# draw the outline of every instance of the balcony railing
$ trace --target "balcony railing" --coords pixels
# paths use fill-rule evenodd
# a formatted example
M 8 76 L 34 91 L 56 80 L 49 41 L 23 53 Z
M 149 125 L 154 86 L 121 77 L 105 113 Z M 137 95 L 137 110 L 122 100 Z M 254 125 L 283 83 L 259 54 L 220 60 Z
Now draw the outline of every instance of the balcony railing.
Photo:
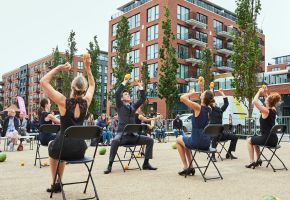
M 223 37 L 227 39 L 232 39 L 234 38 L 234 34 L 236 31 L 236 29 L 230 26 L 224 26 L 224 29 L 223 30 L 217 31 L 217 35 Z
M 187 24 L 191 25 L 193 29 L 195 28 L 206 29 L 207 27 L 207 21 L 203 21 L 199 19 L 196 18 L 196 13 L 191 12 L 191 13 L 186 14 L 182 16 L 181 15 L 181 20 L 184 20 Z
M 229 43 L 221 47 L 217 47 L 215 48 L 217 51 L 218 52 L 226 55 L 227 57 L 233 54 L 233 47 L 232 43 Z
M 34 81 L 34 83 L 39 83 L 39 79 L 37 78 L 35 78 Z
M 34 68 L 34 72 L 36 73 L 40 73 L 40 69 L 36 68 Z
M 139 0 L 141 1 L 136 1 L 131 4 L 127 6 L 123 6 L 121 9 L 121 11 L 111 16 L 111 20 L 112 19 L 116 18 L 124 14 L 125 13 L 130 11 L 152 0 Z
M 192 63 L 192 67 L 193 66 L 197 64 L 200 64 L 202 61 L 201 57 L 201 53 L 194 53 L 196 54 L 189 55 L 187 59 L 185 59 L 187 63 L 188 62 Z
M 230 61 L 225 62 L 215 63 L 214 67 L 215 66 L 220 70 L 224 71 L 229 72 L 233 71 L 233 63 Z
M 34 103 L 39 103 L 39 98 L 33 98 Z
M 188 34 L 181 35 L 182 40 L 184 37 L 184 41 L 185 39 L 187 43 L 191 44 L 193 48 L 197 46 L 202 47 L 206 47 L 207 43 L 207 38 L 205 37 L 196 37 L 196 34 L 190 33 L 186 33 Z
M 0 86 L 4 86 L 4 81 L 0 81 Z

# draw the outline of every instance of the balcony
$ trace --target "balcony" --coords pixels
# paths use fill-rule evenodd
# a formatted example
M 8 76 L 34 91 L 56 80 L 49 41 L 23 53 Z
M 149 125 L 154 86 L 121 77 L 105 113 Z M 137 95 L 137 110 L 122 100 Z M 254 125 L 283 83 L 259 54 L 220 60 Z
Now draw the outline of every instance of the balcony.
M 4 86 L 4 81 L 0 81 L 0 86 Z
M 192 26 L 193 29 L 198 28 L 202 29 L 206 29 L 207 27 L 207 26 L 206 22 L 201 21 L 197 19 L 196 19 L 195 15 L 197 14 L 194 13 L 188 13 L 190 14 L 185 14 L 187 15 L 183 17 L 188 20 L 185 20 L 186 23 Z
M 39 98 L 33 98 L 33 102 L 38 104 L 39 102 Z
M 8 77 L 7 80 L 8 82 L 12 82 L 12 81 L 11 77 Z
M 40 93 L 40 89 L 36 89 L 35 92 L 39 94 Z
M 0 93 L 3 94 L 4 92 L 4 90 L 2 89 L 0 89 Z
M 40 70 L 38 68 L 34 68 L 34 73 L 40 73 Z
M 16 82 L 15 86 L 17 89 L 20 88 L 19 84 L 17 83 Z
M 222 47 L 217 47 L 216 50 L 218 53 L 225 54 L 227 57 L 233 54 L 233 47 L 232 43 L 228 43 L 228 44 Z
M 181 37 L 185 39 L 187 43 L 191 44 L 193 48 L 197 46 L 204 48 L 207 46 L 207 38 L 197 37 L 194 36 L 194 34 L 190 34 L 192 33 L 184 35 Z
M 36 78 L 34 79 L 34 83 L 38 83 L 39 85 L 39 80 L 40 79 Z
M 15 78 L 17 79 L 15 80 L 20 80 L 20 76 L 18 75 L 17 74 Z
M 0 97 L 0 101 L 4 101 L 4 97 Z
M 196 53 L 192 55 L 190 55 L 186 60 L 185 58 L 186 62 L 188 62 L 192 63 L 192 67 L 193 66 L 197 64 L 200 64 L 202 62 L 201 55 L 200 53 Z
M 234 34 L 236 31 L 237 30 L 230 26 L 225 26 L 224 29 L 225 30 L 217 31 L 217 35 L 223 37 L 227 39 L 232 39 L 234 38 Z
M 230 61 L 226 61 L 228 62 L 223 62 L 219 64 L 214 65 L 219 69 L 217 70 L 221 70 L 227 72 L 232 72 L 234 70 L 233 67 L 233 63 Z

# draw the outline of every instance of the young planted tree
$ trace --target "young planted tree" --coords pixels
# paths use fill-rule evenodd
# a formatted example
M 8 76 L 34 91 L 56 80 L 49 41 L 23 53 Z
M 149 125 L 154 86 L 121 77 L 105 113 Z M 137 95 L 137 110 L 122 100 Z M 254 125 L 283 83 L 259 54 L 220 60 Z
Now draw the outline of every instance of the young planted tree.
M 118 86 L 122 83 L 125 75 L 131 73 L 133 66 L 131 59 L 127 56 L 130 51 L 132 51 L 132 47 L 131 47 L 130 43 L 132 36 L 132 35 L 129 31 L 129 25 L 128 20 L 126 17 L 122 16 L 117 26 L 116 39 L 116 46 L 112 47 L 116 50 L 115 62 L 116 66 L 112 69 L 113 73 L 113 75 L 116 79 L 116 83 L 113 86 L 112 90 L 116 90 Z M 130 89 L 130 86 L 128 84 L 127 89 Z
M 55 67 L 59 65 L 60 63 L 61 65 L 61 60 L 60 53 L 58 49 L 58 46 L 55 47 L 57 48 L 53 49 L 52 56 L 52 66 Z M 56 89 L 60 91 L 61 89 L 60 81 L 58 80 L 62 80 L 56 77 L 52 79 L 52 84 Z M 58 108 L 56 104 L 52 101 L 51 102 L 51 110 L 58 110 Z
M 209 48 L 205 48 L 202 52 L 201 72 L 201 75 L 204 79 L 205 90 L 211 89 L 209 87 L 211 82 L 214 80 L 214 77 L 212 73 L 211 68 L 213 64 L 213 60 L 212 56 L 211 51 Z
M 234 35 L 234 52 L 231 58 L 234 65 L 234 69 L 233 74 L 234 78 L 232 84 L 235 89 L 234 92 L 234 97 L 248 106 L 248 117 L 251 118 L 253 110 L 252 100 L 256 93 L 257 89 L 257 73 L 260 67 L 261 61 L 261 51 L 259 45 L 259 40 L 258 40 L 256 23 L 258 14 L 259 14 L 261 9 L 261 5 L 260 0 L 236 0 L 237 6 L 236 12 L 237 18 L 238 31 Z
M 89 47 L 87 50 L 91 57 L 91 69 L 95 82 L 95 90 L 93 98 L 90 106 L 88 110 L 88 113 L 91 114 L 96 115 L 100 109 L 100 101 L 98 97 L 99 95 L 100 97 L 100 89 L 101 83 L 99 71 L 99 59 L 100 51 L 97 39 L 97 36 L 94 36 L 94 41 L 89 43 Z
M 166 109 L 167 117 L 172 118 L 173 116 L 173 110 L 179 98 L 178 93 L 177 82 L 176 78 L 178 66 L 176 52 L 175 48 L 172 44 L 176 38 L 172 30 L 171 25 L 170 12 L 168 8 L 164 6 L 165 14 L 165 18 L 162 22 L 163 37 L 163 41 L 162 46 L 159 51 L 159 56 L 161 63 L 160 73 L 160 77 L 158 85 L 158 97 L 162 99 L 164 98 L 166 103 Z
M 147 90 L 150 79 L 148 71 L 148 65 L 146 61 L 142 63 L 141 70 L 141 74 L 142 78 L 141 79 L 143 83 L 143 87 L 145 92 L 147 92 Z M 147 107 L 149 102 L 147 97 L 146 100 L 143 104 L 142 103 L 141 109 L 143 113 L 147 116 Z

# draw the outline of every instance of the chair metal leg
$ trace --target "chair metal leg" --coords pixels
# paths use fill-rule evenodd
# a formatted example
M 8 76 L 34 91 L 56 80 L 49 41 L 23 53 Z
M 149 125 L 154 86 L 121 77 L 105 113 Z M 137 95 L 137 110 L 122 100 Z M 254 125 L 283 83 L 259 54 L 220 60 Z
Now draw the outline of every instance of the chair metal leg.
M 121 165 L 124 172 L 125 172 L 125 169 L 121 160 L 118 153 L 116 154 Z

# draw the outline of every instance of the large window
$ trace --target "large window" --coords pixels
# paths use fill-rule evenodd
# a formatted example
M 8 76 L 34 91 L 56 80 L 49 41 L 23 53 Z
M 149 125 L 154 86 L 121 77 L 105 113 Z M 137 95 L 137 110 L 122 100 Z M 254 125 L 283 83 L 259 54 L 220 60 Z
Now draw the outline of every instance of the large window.
M 83 62 L 82 61 L 78 61 L 78 70 L 83 70 Z
M 214 28 L 215 32 L 219 32 L 223 31 L 223 23 L 216 20 L 214 20 L 213 23 Z
M 222 60 L 222 56 L 218 55 L 215 55 L 214 59 L 215 65 L 215 66 L 220 67 L 221 67 L 223 63 Z
M 133 33 L 132 36 L 130 43 L 131 46 L 134 46 L 139 44 L 140 42 L 140 31 Z
M 202 57 L 202 51 L 197 49 L 195 51 L 195 58 L 197 59 L 201 59 Z
M 147 97 L 152 98 L 157 97 L 157 84 L 155 83 L 151 84 L 148 84 L 147 91 Z
M 203 42 L 207 43 L 208 39 L 207 38 L 207 34 L 199 31 L 196 31 L 196 39 Z
M 158 44 L 152 44 L 154 45 L 147 46 L 147 60 L 152 59 L 158 58 Z
M 196 20 L 205 24 L 208 24 L 208 17 L 207 16 L 200 13 L 197 13 L 196 16 Z
M 112 43 L 112 52 L 116 52 L 116 49 L 115 49 L 117 45 L 117 40 L 113 40 Z
M 155 20 L 159 18 L 159 5 L 157 5 L 153 7 L 148 9 L 147 12 L 147 22 L 150 22 Z
M 180 93 L 184 93 L 189 92 L 187 91 L 188 87 L 188 86 L 184 84 L 179 84 L 177 85 L 179 92 Z
M 115 36 L 117 32 L 117 29 L 118 23 L 114 24 L 112 26 L 112 36 Z
M 186 27 L 181 25 L 177 25 L 177 38 L 180 39 L 184 40 L 188 39 L 188 35 L 189 29 Z
M 140 26 L 140 14 L 138 14 L 133 16 L 129 18 L 128 17 L 129 29 L 130 29 Z
M 179 64 L 179 66 L 177 72 L 177 77 L 180 78 L 185 79 L 189 77 L 188 74 L 188 66 L 187 65 Z
M 131 72 L 131 80 L 134 80 L 137 76 L 139 79 L 139 67 L 134 67 Z
M 216 48 L 217 50 L 222 48 L 222 40 L 215 37 L 214 38 L 213 45 L 215 50 Z
M 156 78 L 158 73 L 158 64 L 156 63 L 152 63 L 154 64 L 149 64 L 148 67 L 148 74 L 150 78 Z
M 140 50 L 139 49 L 137 50 L 132 51 L 127 54 L 127 60 L 128 62 L 131 61 L 134 63 L 138 63 L 139 62 L 140 54 Z
M 148 27 L 147 30 L 147 41 L 150 41 L 158 38 L 158 25 L 153 25 L 155 26 Z
M 111 63 L 113 69 L 114 68 L 117 66 L 117 65 L 115 57 L 112 57 L 111 60 L 112 65 Z
M 178 44 L 177 53 L 178 51 L 178 58 L 185 59 L 187 59 L 189 57 L 189 53 L 188 46 Z
M 178 5 L 177 8 L 177 19 L 185 21 L 189 19 L 189 9 L 185 7 Z

